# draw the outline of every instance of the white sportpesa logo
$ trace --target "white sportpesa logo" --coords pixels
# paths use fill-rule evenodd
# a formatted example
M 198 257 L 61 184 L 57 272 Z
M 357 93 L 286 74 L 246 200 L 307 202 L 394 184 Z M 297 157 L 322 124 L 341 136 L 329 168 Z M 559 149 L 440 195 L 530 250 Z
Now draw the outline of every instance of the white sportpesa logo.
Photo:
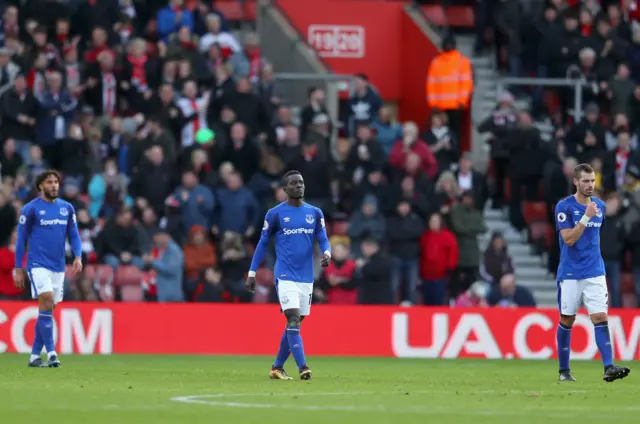
M 284 229 L 283 232 L 284 235 L 289 235 L 308 234 L 312 234 L 314 233 L 314 229 L 299 228 L 295 229 Z
M 40 223 L 41 226 L 60 225 L 67 225 L 67 220 L 58 219 L 46 220 L 42 220 L 41 218 Z

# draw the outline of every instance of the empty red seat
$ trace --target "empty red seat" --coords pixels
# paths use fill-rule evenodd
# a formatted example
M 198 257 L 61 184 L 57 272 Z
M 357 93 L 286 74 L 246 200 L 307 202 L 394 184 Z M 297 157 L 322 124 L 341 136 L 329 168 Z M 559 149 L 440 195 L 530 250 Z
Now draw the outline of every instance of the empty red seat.
M 546 204 L 543 202 L 536 202 L 524 201 L 523 204 L 523 215 L 526 223 L 529 225 L 534 222 L 547 221 L 547 213 Z
M 333 230 L 333 235 L 346 235 L 348 230 L 348 221 L 335 221 L 332 226 Z
M 531 241 L 536 242 L 542 240 L 544 241 L 544 245 L 548 250 L 551 246 L 551 244 L 555 235 L 555 231 L 553 226 L 547 222 L 539 222 L 534 222 L 529 225 L 529 236 Z
M 143 290 L 140 284 L 135 285 L 132 284 L 128 285 L 124 285 L 120 288 L 121 298 L 123 302 L 139 302 L 143 301 L 144 296 L 143 295 Z
M 112 287 L 107 287 L 107 285 L 100 285 L 100 290 L 99 288 L 100 296 L 101 300 L 104 302 L 110 302 L 114 301 L 114 288 Z
M 126 286 L 130 285 L 135 286 L 140 286 L 141 282 L 143 278 L 143 273 L 138 267 L 131 265 L 123 265 L 119 266 L 116 272 L 115 279 L 116 285 L 121 286 Z

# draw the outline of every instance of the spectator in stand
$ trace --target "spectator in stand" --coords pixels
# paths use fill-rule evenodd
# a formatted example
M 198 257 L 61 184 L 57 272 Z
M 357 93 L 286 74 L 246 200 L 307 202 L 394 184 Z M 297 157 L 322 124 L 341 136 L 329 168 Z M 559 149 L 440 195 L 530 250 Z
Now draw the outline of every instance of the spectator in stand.
M 22 174 L 26 175 L 29 186 L 35 184 L 35 179 L 40 173 L 49 168 L 49 163 L 43 158 L 42 153 L 42 149 L 36 145 L 32 145 L 29 149 L 29 158 L 25 162 L 18 172 Z
M 609 82 L 604 85 L 607 97 L 611 100 L 611 112 L 613 115 L 622 114 L 628 116 L 630 115 L 631 100 L 636 87 L 635 83 L 631 80 L 629 66 L 625 63 L 618 64 L 616 73 Z
M 10 202 L 10 198 L 8 193 L 1 189 L 0 190 L 0 246 L 6 246 L 9 241 L 17 222 L 16 210 Z
M 229 161 L 241 175 L 245 181 L 249 181 L 254 173 L 259 169 L 260 157 L 260 151 L 255 141 L 251 139 L 247 131 L 246 125 L 240 122 L 237 122 L 232 125 L 230 132 L 230 143 L 226 147 L 221 156 L 221 162 Z
M 358 303 L 358 293 L 357 280 L 355 279 L 356 269 L 356 261 L 348 258 L 349 254 L 349 246 L 343 243 L 335 243 L 332 247 L 332 260 L 328 267 L 322 269 L 322 273 L 319 279 L 318 284 L 313 293 L 316 297 L 329 304 L 353 305 Z
M 447 113 L 449 126 L 455 139 L 460 140 L 460 128 L 462 128 L 462 112 L 468 110 L 473 89 L 472 68 L 469 60 L 456 49 L 456 43 L 453 35 L 447 35 L 442 41 L 442 51 L 434 58 L 430 64 L 427 77 L 426 92 L 428 107 Z
M 207 228 L 199 225 L 195 225 L 190 228 L 188 236 L 188 242 L 183 246 L 185 275 L 184 282 L 185 295 L 187 299 L 192 299 L 198 295 L 197 290 L 200 278 L 205 273 L 208 268 L 214 268 L 217 264 L 217 256 L 214 244 L 207 240 Z
M 389 156 L 389 162 L 392 167 L 398 169 L 405 168 L 408 156 L 414 154 L 420 157 L 421 168 L 428 178 L 434 178 L 438 172 L 438 164 L 429 147 L 426 143 L 418 138 L 418 128 L 416 124 L 412 122 L 405 122 L 403 129 L 403 135 L 402 139 L 397 141 L 393 147 Z
M 218 269 L 214 268 L 207 268 L 198 281 L 198 288 L 196 297 L 194 300 L 198 302 L 223 302 L 225 289 L 222 283 L 222 275 Z
M 456 204 L 458 198 L 461 193 L 457 184 L 457 180 L 453 172 L 447 171 L 441 174 L 436 183 L 435 192 L 435 196 L 440 213 L 445 216 L 446 221 L 452 207 Z
M 457 241 L 455 237 L 443 224 L 443 217 L 438 213 L 433 213 L 428 220 L 428 227 L 422 235 L 420 239 L 420 246 L 421 250 L 420 259 L 420 275 L 422 279 L 422 291 L 423 303 L 426 305 L 437 306 L 446 305 L 446 295 L 448 282 L 451 275 L 457 267 L 459 254 Z
M 383 100 L 378 93 L 369 82 L 368 77 L 364 74 L 358 74 L 355 78 L 353 90 L 348 100 L 348 124 L 350 133 L 354 135 L 357 124 L 369 125 L 374 120 L 383 104 Z
M 348 234 L 351 240 L 351 250 L 354 257 L 362 257 L 361 245 L 365 239 L 374 239 L 378 245 L 383 241 L 386 234 L 386 222 L 384 216 L 378 211 L 378 201 L 374 195 L 368 195 L 364 197 L 360 210 L 355 211 L 352 215 L 349 223 Z
M 214 196 L 210 189 L 199 183 L 198 179 L 192 169 L 186 169 L 182 175 L 182 185 L 176 188 L 172 196 L 176 201 L 179 208 L 185 237 L 191 232 L 191 228 L 195 226 L 201 226 L 206 228 L 210 228 L 215 204 Z
M 244 48 L 240 51 L 232 55 L 229 61 L 233 70 L 233 76 L 236 78 L 248 78 L 251 83 L 258 81 L 264 60 L 260 44 L 259 36 L 255 33 L 247 33 L 244 42 Z
M 498 284 L 494 284 L 487 297 L 487 301 L 490 306 L 495 306 L 507 308 L 518 307 L 535 307 L 536 303 L 532 293 L 528 288 L 516 284 L 515 274 L 506 274 L 501 277 Z
M 192 12 L 184 8 L 183 0 L 170 0 L 168 5 L 159 11 L 157 17 L 158 32 L 162 41 L 165 43 L 169 41 L 171 35 L 178 32 L 181 28 L 186 27 L 192 33 L 194 29 L 194 21 Z
M 457 171 L 455 173 L 457 177 L 458 186 L 462 192 L 469 190 L 473 192 L 474 198 L 474 203 L 478 209 L 483 210 L 488 198 L 488 188 L 486 178 L 483 174 L 472 169 L 471 153 L 466 151 L 462 156 L 457 167 Z
M 30 144 L 34 141 L 35 137 L 34 131 L 36 122 L 35 118 L 37 113 L 37 102 L 31 91 L 28 90 L 24 74 L 18 73 L 14 82 L 14 87 L 2 95 L 1 100 L 1 109 L 3 129 L 2 135 L 6 138 L 14 139 L 16 152 L 25 160 L 28 158 L 28 151 Z
M 82 247 L 82 260 L 84 264 L 91 263 L 96 263 L 97 259 L 94 242 L 101 229 L 94 220 L 90 217 L 87 208 L 80 208 L 76 210 L 77 223 Z M 74 257 L 70 244 L 67 242 L 65 247 L 66 261 L 68 265 L 72 264 Z
M 630 130 L 629 118 L 623 114 L 619 114 L 614 116 L 614 120 L 612 125 L 610 129 L 605 133 L 605 143 L 607 150 L 611 151 L 616 149 L 618 146 L 618 132 L 629 132 Z M 636 150 L 639 144 L 638 137 L 635 133 L 631 134 L 630 143 L 632 150 Z
M 184 295 L 182 287 L 182 282 L 184 271 L 184 256 L 182 251 L 178 245 L 174 242 L 168 233 L 161 229 L 153 237 L 154 244 L 158 251 L 158 256 L 155 257 L 150 254 L 145 254 L 143 258 L 144 264 L 149 267 L 154 271 L 157 290 L 157 302 L 179 302 L 184 301 Z
M 236 39 L 233 34 L 222 30 L 222 23 L 221 18 L 218 14 L 211 13 L 206 16 L 206 21 L 207 33 L 200 38 L 199 47 L 199 51 L 204 54 L 209 51 L 210 47 L 215 44 L 219 45 L 221 50 L 222 58 L 227 59 L 231 57 L 232 55 L 241 51 L 241 47 L 239 43 Z
M 0 248 L 0 300 L 18 300 L 24 298 L 24 289 L 19 289 L 14 286 L 12 274 L 15 268 L 15 249 L 17 237 L 17 231 L 13 231 L 11 234 L 10 239 L 7 245 L 3 244 Z
M 386 157 L 382 145 L 373 137 L 371 128 L 366 124 L 357 125 L 356 134 L 356 141 L 351 148 L 347 165 L 352 174 L 352 180 L 355 185 L 359 184 L 367 173 L 374 169 L 381 169 L 386 163 Z
M 162 215 L 164 209 L 165 201 L 170 192 L 171 187 L 173 183 L 172 168 L 168 161 L 166 161 L 161 146 L 153 146 L 145 152 L 145 157 L 141 162 L 139 168 L 134 174 L 129 188 L 130 194 L 136 200 L 136 204 L 144 203 L 149 205 L 155 210 L 158 215 Z
M 395 304 L 391 283 L 391 262 L 387 255 L 380 250 L 380 246 L 377 240 L 373 238 L 367 237 L 362 242 L 362 257 L 356 259 L 356 267 L 355 278 L 356 284 L 359 289 L 359 304 L 384 305 Z
M 14 139 L 10 138 L 5 140 L 2 150 L 0 153 L 0 168 L 2 178 L 9 176 L 15 178 L 24 162 L 23 158 L 16 152 L 16 143 Z
M 460 254 L 457 268 L 454 276 L 451 281 L 450 294 L 452 297 L 456 297 L 461 293 L 468 289 L 471 284 L 476 280 L 478 272 L 480 254 L 477 237 L 486 231 L 483 214 L 475 207 L 472 192 L 468 191 L 462 194 L 460 203 L 453 206 L 451 210 L 451 227 L 457 239 Z
M 90 200 L 89 211 L 92 218 L 104 217 L 108 218 L 112 216 L 124 205 L 133 206 L 133 201 L 128 195 L 127 180 L 125 175 L 119 172 L 116 162 L 112 159 L 108 159 L 104 165 L 104 172 L 100 174 L 95 174 L 89 182 L 88 189 Z
M 326 216 L 330 214 L 333 196 L 332 187 L 335 185 L 334 178 L 332 174 L 333 164 L 329 155 L 321 155 L 319 146 L 311 140 L 305 140 L 302 145 L 302 148 L 297 160 L 289 167 L 295 169 L 300 169 L 303 177 L 306 180 L 315 182 L 305 188 L 305 198 L 307 202 L 323 210 Z
M 254 83 L 254 91 L 263 103 L 268 106 L 267 113 L 272 114 L 278 107 L 282 100 L 282 94 L 280 88 L 280 84 L 275 81 L 273 65 L 265 62 L 262 65 L 260 80 Z
M 107 221 L 96 244 L 96 249 L 98 252 L 98 257 L 107 265 L 111 266 L 114 271 L 121 265 L 127 265 L 132 264 L 142 268 L 144 264 L 142 257 L 143 253 L 143 238 L 141 229 L 133 221 L 133 215 L 130 208 L 122 207 L 115 216 Z
M 300 132 L 302 139 L 306 138 L 307 132 L 317 116 L 324 116 L 328 117 L 329 113 L 326 107 L 326 98 L 324 90 L 318 87 L 312 87 L 308 89 L 309 104 L 302 109 L 300 116 L 301 121 L 300 128 Z M 330 133 L 332 130 L 332 123 L 328 122 Z
M 492 114 L 485 119 L 477 128 L 480 133 L 490 132 L 489 144 L 491 145 L 491 158 L 493 167 L 495 183 L 495 188 L 492 200 L 492 207 L 495 209 L 500 209 L 504 206 L 505 195 L 504 190 L 509 168 L 509 142 L 512 132 L 516 129 L 517 115 L 514 106 L 515 100 L 511 94 L 507 92 L 503 92 L 498 99 L 499 104 Z
M 394 205 L 396 205 L 400 202 L 406 202 L 410 205 L 412 212 L 416 214 L 424 222 L 431 213 L 437 210 L 438 205 L 434 203 L 431 194 L 431 190 L 425 191 L 427 190 L 416 188 L 416 180 L 410 176 L 405 176 L 402 180 L 399 186 L 395 188 L 396 193 Z M 387 210 L 392 213 L 390 206 Z
M 600 230 L 600 242 L 601 254 L 604 261 L 610 295 L 610 301 L 611 307 L 617 308 L 622 306 L 620 286 L 622 258 L 624 257 L 624 253 L 625 243 L 627 239 L 627 233 L 622 220 L 621 200 L 616 193 L 611 193 L 606 200 L 605 219 Z
M 423 138 L 429 147 L 436 160 L 439 173 L 452 169 L 458 161 L 460 156 L 458 140 L 453 137 L 447 125 L 447 115 L 441 112 L 433 112 L 431 118 L 431 127 L 429 131 L 423 134 Z
M 243 184 L 242 176 L 237 172 L 233 172 L 229 176 L 226 182 L 226 186 L 217 190 L 216 195 L 218 207 L 213 220 L 212 233 L 215 235 L 222 235 L 228 232 L 232 232 L 241 234 L 248 238 L 252 237 L 260 220 L 259 211 L 259 206 L 252 192 L 246 187 Z
M 244 302 L 251 301 L 252 295 L 245 288 L 244 284 L 246 271 L 249 268 L 251 259 L 246 248 L 243 244 L 243 234 L 231 231 L 225 231 L 223 234 L 220 251 L 220 268 L 222 272 L 224 286 L 230 294 L 236 299 Z
M 352 206 L 353 210 L 361 209 L 360 208 L 366 196 L 370 195 L 375 197 L 378 205 L 392 205 L 392 200 L 391 191 L 382 171 L 379 169 L 374 169 L 368 173 L 365 181 L 355 187 L 354 193 L 352 197 Z
M 38 115 L 36 119 L 36 141 L 38 145 L 42 147 L 44 156 L 51 166 L 55 168 L 60 168 L 63 158 L 61 144 L 66 137 L 78 103 L 62 85 L 62 79 L 61 74 L 57 71 L 51 71 L 46 78 L 48 90 L 43 95 L 38 97 Z
M 508 142 L 511 189 L 511 194 L 509 214 L 511 223 L 516 229 L 522 230 L 526 227 L 522 213 L 522 186 L 526 188 L 526 200 L 535 201 L 537 197 L 544 164 L 546 157 L 546 152 L 538 129 L 533 126 L 531 115 L 527 112 L 521 112 L 518 118 L 518 128 L 512 132 Z
M 392 289 L 395 296 L 399 296 L 402 300 L 401 304 L 408 306 L 415 305 L 417 300 L 418 272 L 418 260 L 420 253 L 419 241 L 424 229 L 423 220 L 411 210 L 411 204 L 403 199 L 396 207 L 396 214 L 389 218 L 387 228 L 387 237 L 391 254 L 392 268 Z
M 512 274 L 515 272 L 512 259 L 508 252 L 508 248 L 503 236 L 500 232 L 494 232 L 491 237 L 489 244 L 484 254 L 483 261 L 480 267 L 480 274 L 485 281 L 494 284 L 500 281 L 503 275 L 508 274 Z
M 398 139 L 402 138 L 402 126 L 392 117 L 390 109 L 387 105 L 380 108 L 380 109 L 376 118 L 372 123 L 372 127 L 375 132 L 377 138 L 380 142 L 387 156 L 390 154 L 395 143 Z
M 0 47 L 0 86 L 3 87 L 14 82 L 15 78 L 20 74 L 20 67 L 16 64 L 12 62 L 12 53 L 9 49 L 4 47 Z
M 626 130 L 620 130 L 617 135 L 617 146 L 614 151 L 608 152 L 604 155 L 603 168 L 604 179 L 607 188 L 614 189 L 624 184 L 624 179 L 627 169 L 632 165 L 640 166 L 640 156 L 637 150 L 632 150 L 630 135 Z
M 598 121 L 600 110 L 599 106 L 595 103 L 589 103 L 585 108 L 585 118 L 571 127 L 565 138 L 566 142 L 566 147 L 568 154 L 576 157 L 580 157 L 581 162 L 587 162 L 591 158 L 605 150 L 605 132 L 604 128 Z M 581 159 L 583 154 L 586 158 L 585 160 Z

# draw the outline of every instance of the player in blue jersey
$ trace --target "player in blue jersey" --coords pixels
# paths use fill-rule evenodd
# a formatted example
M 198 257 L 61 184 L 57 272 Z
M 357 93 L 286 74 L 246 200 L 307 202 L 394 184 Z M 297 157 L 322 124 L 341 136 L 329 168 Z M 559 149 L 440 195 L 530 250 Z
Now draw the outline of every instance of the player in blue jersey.
M 270 379 L 292 380 L 284 370 L 284 364 L 291 353 L 294 357 L 302 380 L 310 380 L 313 375 L 306 362 L 300 330 L 302 320 L 309 315 L 313 293 L 314 271 L 314 242 L 317 237 L 323 254 L 320 264 L 324 267 L 329 265 L 331 258 L 331 249 L 326 233 L 324 217 L 321 210 L 303 201 L 305 188 L 302 176 L 299 171 L 288 171 L 283 178 L 283 189 L 287 196 L 287 200 L 271 209 L 266 214 L 261 236 L 253 257 L 246 284 L 247 289 L 254 293 L 256 282 L 256 271 L 262 261 L 271 236 L 275 236 L 276 261 L 274 271 L 276 289 L 281 307 L 286 317 L 286 327 L 281 339 L 278 354 L 270 372 Z
M 15 268 L 13 272 L 14 283 L 19 288 L 24 288 L 25 281 L 30 280 L 32 296 L 39 301 L 39 314 L 35 328 L 35 336 L 28 367 L 48 367 L 57 368 L 61 365 L 54 347 L 53 326 L 53 307 L 62 300 L 65 274 L 65 243 L 68 235 L 74 256 L 73 269 L 76 273 L 82 272 L 81 249 L 81 240 L 78 232 L 75 209 L 67 202 L 57 198 L 60 184 L 60 176 L 56 171 L 48 170 L 40 174 L 36 179 L 35 184 L 41 195 L 24 206 L 19 217 L 15 257 Z M 44 363 L 40 355 L 44 345 L 48 354 L 48 364 Z M 28 244 L 26 268 L 22 267 L 26 244 Z
M 558 306 L 561 314 L 557 332 L 557 340 L 559 363 L 559 381 L 576 381 L 569 370 L 571 330 L 580 306 L 583 302 L 594 325 L 595 338 L 604 366 L 604 381 L 609 382 L 626 377 L 631 370 L 626 367 L 620 367 L 613 364 L 613 354 L 608 325 L 608 295 L 605 269 L 600 249 L 600 230 L 605 214 L 605 202 L 592 196 L 595 184 L 595 172 L 589 164 L 580 164 L 574 170 L 573 181 L 577 189 L 575 194 L 564 199 L 557 203 L 555 213 L 556 225 L 559 232 L 560 262 L 557 274 L 558 296 Z

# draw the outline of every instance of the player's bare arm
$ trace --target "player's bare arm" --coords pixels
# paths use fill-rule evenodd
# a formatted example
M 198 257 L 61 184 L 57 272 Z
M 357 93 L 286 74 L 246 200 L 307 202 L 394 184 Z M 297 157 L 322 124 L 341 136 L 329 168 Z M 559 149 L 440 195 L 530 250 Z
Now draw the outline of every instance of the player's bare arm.
M 25 273 L 23 269 L 21 268 L 15 268 L 13 271 L 13 279 L 15 287 L 20 290 L 23 290 L 25 286 L 24 284 L 25 282 Z
M 595 202 L 590 202 L 586 209 L 584 216 L 580 220 L 574 228 L 568 229 L 562 229 L 560 233 L 565 243 L 569 246 L 573 246 L 580 238 L 584 232 L 587 227 L 589 220 L 595 216 L 597 212 L 597 206 Z

